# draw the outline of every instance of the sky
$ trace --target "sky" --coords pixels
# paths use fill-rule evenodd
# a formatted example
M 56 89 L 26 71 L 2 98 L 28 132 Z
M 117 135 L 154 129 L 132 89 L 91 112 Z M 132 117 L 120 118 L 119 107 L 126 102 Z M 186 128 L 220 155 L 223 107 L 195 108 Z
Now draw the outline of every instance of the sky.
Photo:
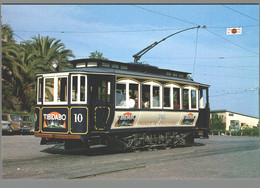
M 210 85 L 210 110 L 224 109 L 252 116 L 259 117 L 259 5 L 199 5 L 1 5 L 2 24 L 9 24 L 14 31 L 15 40 L 19 43 L 24 40 L 30 40 L 34 36 L 47 36 L 60 40 L 67 48 L 72 50 L 77 59 L 88 58 L 91 52 L 97 51 L 102 52 L 103 56 L 111 60 L 123 62 L 133 62 L 134 60 L 132 56 L 149 45 L 173 33 L 200 25 L 200 29 L 193 29 L 176 34 L 159 44 L 141 57 L 140 61 L 160 68 L 188 72 L 190 73 L 194 81 Z M 242 27 L 242 35 L 226 35 L 227 27 Z

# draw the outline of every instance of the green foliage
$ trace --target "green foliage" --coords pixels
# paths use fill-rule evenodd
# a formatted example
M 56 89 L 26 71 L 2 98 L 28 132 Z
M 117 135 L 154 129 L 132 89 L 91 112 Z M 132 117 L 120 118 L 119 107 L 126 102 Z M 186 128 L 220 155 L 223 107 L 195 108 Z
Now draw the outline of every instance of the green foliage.
M 68 62 L 68 57 L 74 57 L 71 50 L 65 49 L 65 45 L 59 40 L 53 38 L 45 37 L 32 37 L 32 41 L 24 41 L 19 44 L 16 44 L 13 38 L 13 32 L 10 26 L 3 25 L 2 28 L 4 31 L 2 34 L 2 39 L 3 43 L 2 48 L 2 96 L 3 105 L 2 106 L 3 110 L 22 111 L 31 112 L 34 108 L 36 101 L 36 74 L 40 72 L 53 71 L 55 70 L 51 65 L 52 60 L 56 60 L 60 63 L 57 69 L 58 70 L 66 68 L 70 68 L 71 66 Z
M 245 128 L 241 130 L 233 131 L 226 131 L 222 130 L 220 131 L 216 130 L 212 130 L 210 131 L 212 135 L 218 135 L 222 133 L 224 133 L 226 135 L 230 135 L 230 132 L 232 136 L 251 136 L 258 137 L 259 135 L 259 129 L 256 127 L 251 128 L 247 127 L 249 128 Z
M 95 52 L 91 52 L 89 56 L 89 58 L 98 59 L 108 60 L 108 58 L 103 57 L 103 53 L 100 52 L 96 50 Z
M 226 130 L 226 125 L 223 119 L 223 116 L 219 116 L 218 114 L 214 113 L 212 113 L 211 124 L 211 130 L 224 131 Z
M 259 136 L 259 129 L 256 127 L 252 127 L 254 128 L 245 128 L 242 130 L 242 134 L 245 136 Z

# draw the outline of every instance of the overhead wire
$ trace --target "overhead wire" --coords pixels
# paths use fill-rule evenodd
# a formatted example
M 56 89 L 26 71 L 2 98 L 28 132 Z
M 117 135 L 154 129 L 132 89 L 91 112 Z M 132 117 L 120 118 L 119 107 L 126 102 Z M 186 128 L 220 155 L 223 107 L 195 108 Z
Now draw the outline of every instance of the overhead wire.
M 220 5 L 235 12 L 239 14 L 254 20 L 259 22 L 259 20 L 250 16 L 240 12 L 241 11 L 238 11 L 229 7 L 225 5 Z
M 249 49 L 235 43 L 221 36 L 206 28 L 204 28 L 205 30 L 214 35 L 217 36 L 222 39 L 229 42 L 238 47 L 245 50 L 257 55 L 259 54 Z
M 155 11 L 153 11 L 153 10 L 138 6 L 139 5 L 131 5 L 137 8 L 142 9 L 146 11 L 150 12 L 163 16 L 168 17 L 173 19 L 178 20 L 182 22 L 188 23 L 194 25 L 200 25 L 189 21 L 188 21 L 175 17 L 162 13 Z
M 144 32 L 153 32 L 168 31 L 181 30 L 186 28 L 167 28 L 163 29 L 150 29 L 132 30 L 118 30 L 98 31 L 67 31 L 49 30 L 14 30 L 14 32 L 22 33 L 23 32 L 33 33 L 37 32 L 48 33 L 59 33 L 66 34 L 64 33 L 79 34 L 89 34 L 106 33 L 119 33 Z M 229 26 L 207 26 L 207 28 L 215 29 L 218 28 L 226 28 Z M 259 27 L 259 25 L 249 25 L 247 26 L 239 26 L 242 27 Z

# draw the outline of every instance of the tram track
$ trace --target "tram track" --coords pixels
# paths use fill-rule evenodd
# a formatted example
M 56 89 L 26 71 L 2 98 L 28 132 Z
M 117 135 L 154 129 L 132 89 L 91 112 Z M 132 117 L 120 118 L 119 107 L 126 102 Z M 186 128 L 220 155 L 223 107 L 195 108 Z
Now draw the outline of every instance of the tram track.
M 184 160 L 199 159 L 199 158 L 223 155 L 240 152 L 259 150 L 259 145 L 256 141 L 248 145 L 241 142 L 234 147 L 234 143 L 228 145 L 208 144 L 204 145 L 195 143 L 192 147 L 184 147 L 168 149 L 159 149 L 147 151 L 141 151 L 118 153 L 109 153 L 98 151 L 96 156 L 94 152 L 89 154 L 82 150 L 78 150 L 67 152 L 64 151 L 62 147 L 58 148 L 54 145 L 53 149 L 54 151 L 50 152 L 52 149 L 46 149 L 42 151 L 44 156 L 39 157 L 33 156 L 28 160 L 23 159 L 20 161 L 13 159 L 3 159 L 3 170 L 4 168 L 3 178 L 7 178 L 14 179 L 18 178 L 24 179 L 28 178 L 37 179 L 85 179 L 102 177 L 111 174 L 115 174 L 135 172 L 145 169 L 153 168 L 157 166 L 174 165 L 179 161 Z M 16 170 L 19 166 L 20 170 Z M 15 168 L 15 172 L 11 170 Z

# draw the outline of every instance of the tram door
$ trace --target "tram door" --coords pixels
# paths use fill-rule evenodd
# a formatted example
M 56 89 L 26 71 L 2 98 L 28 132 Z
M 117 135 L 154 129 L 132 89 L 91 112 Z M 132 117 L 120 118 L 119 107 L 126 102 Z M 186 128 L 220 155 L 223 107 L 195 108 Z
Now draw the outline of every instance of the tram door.
M 102 130 L 106 130 L 104 129 L 108 128 L 111 117 L 111 114 L 114 102 L 113 103 L 114 95 L 114 85 L 113 87 L 114 76 L 93 75 L 89 75 L 88 77 L 89 85 L 89 101 L 91 113 L 92 129 L 97 131 Z

